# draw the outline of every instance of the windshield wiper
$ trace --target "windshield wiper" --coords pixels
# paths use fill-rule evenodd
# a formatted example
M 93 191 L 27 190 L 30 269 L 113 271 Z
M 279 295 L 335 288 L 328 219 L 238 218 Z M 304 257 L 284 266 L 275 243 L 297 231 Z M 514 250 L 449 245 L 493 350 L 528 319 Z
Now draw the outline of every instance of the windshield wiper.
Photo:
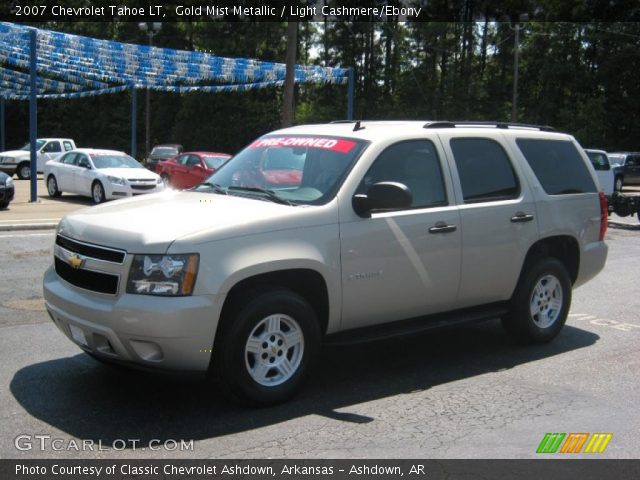
M 277 203 L 291 206 L 295 204 L 290 201 L 279 196 L 272 190 L 256 187 L 234 186 L 230 186 L 227 190 L 232 190 L 253 192 L 263 194 L 268 198 L 274 202 Z
M 226 189 L 218 184 L 209 182 L 204 182 L 197 185 L 193 188 L 196 189 L 202 186 L 208 187 L 214 190 L 215 193 L 226 195 L 228 193 Z

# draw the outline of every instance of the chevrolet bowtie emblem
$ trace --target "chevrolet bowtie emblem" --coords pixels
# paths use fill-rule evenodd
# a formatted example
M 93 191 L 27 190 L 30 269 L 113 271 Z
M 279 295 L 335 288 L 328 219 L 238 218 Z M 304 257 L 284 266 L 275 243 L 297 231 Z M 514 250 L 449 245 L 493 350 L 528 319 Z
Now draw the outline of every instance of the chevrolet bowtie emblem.
M 72 268 L 77 269 L 78 269 L 83 266 L 85 260 L 86 259 L 76 254 L 72 254 L 74 255 L 70 255 L 67 259 L 68 263 Z

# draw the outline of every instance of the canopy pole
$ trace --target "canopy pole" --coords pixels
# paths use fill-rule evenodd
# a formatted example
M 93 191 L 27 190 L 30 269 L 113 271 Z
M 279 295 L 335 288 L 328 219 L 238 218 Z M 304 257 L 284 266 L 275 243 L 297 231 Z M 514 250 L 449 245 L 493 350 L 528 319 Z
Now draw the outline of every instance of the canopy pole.
M 31 193 L 30 202 L 37 202 L 37 154 L 36 150 L 37 128 L 37 55 L 36 51 L 37 39 L 37 30 L 33 28 L 29 31 L 30 39 L 30 89 L 29 112 L 29 125 L 31 176 L 30 174 Z
M 5 101 L 4 97 L 0 97 L 0 151 L 6 151 L 5 141 L 6 143 L 5 136 Z
M 136 157 L 137 143 L 137 91 L 135 85 L 132 85 L 131 92 L 131 155 L 134 159 Z
M 347 120 L 353 120 L 354 95 L 354 69 L 349 67 L 348 72 L 348 95 L 347 116 Z

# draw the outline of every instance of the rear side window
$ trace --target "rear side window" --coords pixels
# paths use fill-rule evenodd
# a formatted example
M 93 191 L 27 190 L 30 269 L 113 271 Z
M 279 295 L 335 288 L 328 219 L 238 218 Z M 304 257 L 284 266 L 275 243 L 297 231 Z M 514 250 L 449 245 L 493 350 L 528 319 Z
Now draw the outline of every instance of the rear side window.
M 519 184 L 509 158 L 501 146 L 493 140 L 482 138 L 452 138 L 450 144 L 459 175 L 465 203 L 473 203 L 508 199 L 517 197 L 520 191 Z
M 610 170 L 609 162 L 606 155 L 602 153 L 595 152 L 589 151 L 587 154 L 595 170 L 600 171 L 606 171 Z
M 583 193 L 593 193 L 597 191 L 593 180 L 581 156 L 572 141 L 520 138 L 515 141 L 547 194 L 552 195 Z
M 64 141 L 63 143 L 65 152 L 66 151 L 70 151 L 73 150 L 73 147 L 71 143 L 67 141 Z

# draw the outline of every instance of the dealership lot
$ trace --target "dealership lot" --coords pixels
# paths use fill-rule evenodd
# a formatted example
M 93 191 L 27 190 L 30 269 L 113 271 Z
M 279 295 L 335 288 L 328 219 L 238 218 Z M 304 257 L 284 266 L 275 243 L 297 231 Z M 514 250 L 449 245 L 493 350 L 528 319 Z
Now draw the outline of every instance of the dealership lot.
M 637 414 L 640 391 L 637 379 L 640 360 L 637 347 L 640 336 L 640 299 L 637 294 L 640 227 L 636 219 L 614 217 L 607 236 L 610 249 L 607 266 L 597 279 L 575 291 L 569 323 L 557 340 L 546 346 L 525 348 L 512 345 L 495 321 L 412 338 L 358 346 L 325 348 L 301 395 L 283 406 L 250 411 L 227 403 L 214 388 L 199 380 L 123 371 L 101 365 L 85 355 L 57 330 L 43 309 L 40 280 L 52 257 L 53 231 L 0 232 L 0 330 L 0 378 L 1 458 L 207 457 L 232 458 L 295 457 L 316 458 L 385 457 L 511 458 L 532 457 L 545 432 L 613 432 L 613 437 L 603 457 L 632 458 L 640 445 Z

